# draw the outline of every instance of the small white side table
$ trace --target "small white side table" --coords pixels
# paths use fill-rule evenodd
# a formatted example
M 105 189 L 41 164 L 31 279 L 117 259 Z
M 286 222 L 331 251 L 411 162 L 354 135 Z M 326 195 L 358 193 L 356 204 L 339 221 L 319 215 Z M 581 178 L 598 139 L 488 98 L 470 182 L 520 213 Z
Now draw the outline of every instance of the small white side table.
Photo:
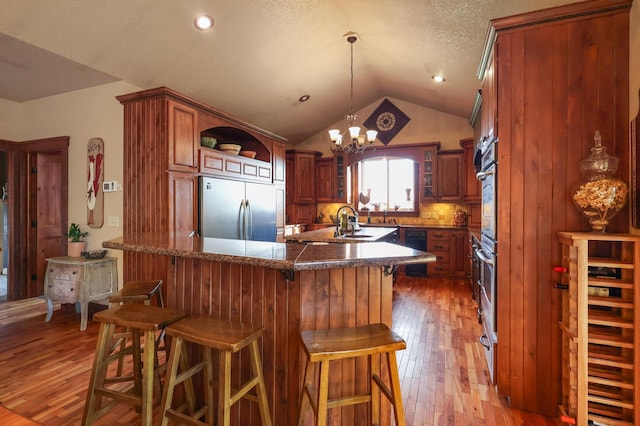
M 47 314 L 44 322 L 49 322 L 53 313 L 53 300 L 63 303 L 79 303 L 81 316 L 80 331 L 86 330 L 88 317 L 88 305 L 90 301 L 105 300 L 118 289 L 117 276 L 117 258 L 107 257 L 100 259 L 87 259 L 80 257 L 73 257 L 63 256 L 47 259 L 48 264 L 44 280 L 44 296 L 47 306 Z

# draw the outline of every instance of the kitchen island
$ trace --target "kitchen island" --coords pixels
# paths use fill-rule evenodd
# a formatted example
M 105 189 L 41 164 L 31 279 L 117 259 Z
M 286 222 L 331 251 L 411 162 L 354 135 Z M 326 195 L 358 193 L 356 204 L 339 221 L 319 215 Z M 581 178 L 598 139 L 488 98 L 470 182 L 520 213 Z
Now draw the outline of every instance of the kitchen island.
M 296 424 L 306 360 L 300 346 L 301 330 L 347 327 L 379 322 L 392 326 L 392 271 L 400 264 L 435 262 L 435 255 L 394 244 L 376 242 L 345 244 L 311 243 L 307 244 L 279 243 L 203 238 L 177 238 L 140 235 L 105 241 L 102 247 L 133 252 L 139 276 L 132 276 L 125 279 L 154 279 L 144 273 L 152 265 L 157 265 L 159 275 L 165 279 L 166 305 L 184 310 L 193 315 L 208 315 L 223 319 L 247 322 L 263 326 L 266 330 L 262 340 L 262 357 L 273 424 Z M 361 391 L 369 386 L 366 361 L 362 360 L 345 360 L 332 366 L 329 398 Z M 331 410 L 330 424 L 352 425 L 357 423 L 372 424 L 366 404 Z M 240 425 L 258 424 L 259 415 L 256 404 L 243 401 L 233 406 L 234 417 Z M 234 374 L 248 379 L 248 358 L 243 354 L 234 359 Z M 381 425 L 390 425 L 390 407 L 383 396 Z M 379 363 L 384 375 L 386 366 L 379 358 L 373 361 Z

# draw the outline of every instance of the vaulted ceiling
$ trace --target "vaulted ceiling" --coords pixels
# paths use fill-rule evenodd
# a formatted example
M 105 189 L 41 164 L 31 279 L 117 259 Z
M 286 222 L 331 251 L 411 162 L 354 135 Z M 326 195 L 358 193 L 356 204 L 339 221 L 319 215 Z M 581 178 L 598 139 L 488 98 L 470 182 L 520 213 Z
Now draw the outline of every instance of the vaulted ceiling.
M 358 110 L 383 97 L 389 97 L 463 117 L 469 117 L 476 91 L 481 87 L 476 74 L 489 20 L 496 18 L 573 2 L 563 0 L 185 0 L 21 0 L 2 3 L 0 24 L 0 98 L 22 102 L 120 80 L 144 89 L 167 86 L 285 137 L 295 144 L 340 120 L 348 110 L 350 101 L 350 47 L 343 34 L 357 32 L 360 38 L 354 45 L 354 108 Z M 193 24 L 195 16 L 202 13 L 213 16 L 215 26 L 207 32 L 196 31 Z M 430 77 L 441 73 L 447 81 L 437 84 Z M 298 101 L 303 94 L 311 97 L 306 103 Z

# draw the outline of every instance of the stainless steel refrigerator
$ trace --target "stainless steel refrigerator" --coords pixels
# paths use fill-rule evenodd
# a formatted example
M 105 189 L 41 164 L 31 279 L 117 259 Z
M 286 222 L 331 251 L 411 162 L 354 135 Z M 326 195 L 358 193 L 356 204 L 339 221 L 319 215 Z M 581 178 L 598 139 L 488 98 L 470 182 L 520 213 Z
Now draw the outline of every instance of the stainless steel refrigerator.
M 205 237 L 266 241 L 276 241 L 276 223 L 275 188 L 271 185 L 205 177 L 200 177 L 200 210 L 199 220 L 200 236 Z

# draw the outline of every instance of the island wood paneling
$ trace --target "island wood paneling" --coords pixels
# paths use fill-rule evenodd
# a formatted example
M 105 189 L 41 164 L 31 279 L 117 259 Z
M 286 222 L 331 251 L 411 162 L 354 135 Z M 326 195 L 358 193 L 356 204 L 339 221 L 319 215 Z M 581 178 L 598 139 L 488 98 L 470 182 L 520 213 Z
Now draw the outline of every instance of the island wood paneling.
M 588 230 L 588 224 L 571 201 L 571 191 L 580 181 L 580 161 L 590 155 L 595 130 L 600 130 L 608 153 L 621 158 L 617 175 L 625 179 L 629 172 L 628 107 L 629 1 L 604 0 L 580 3 L 548 11 L 495 20 L 491 23 L 497 34 L 493 51 L 497 108 L 496 116 L 498 143 L 497 212 L 498 216 L 497 317 L 498 336 L 497 355 L 497 384 L 500 393 L 509 397 L 513 407 L 549 415 L 556 415 L 560 394 L 560 333 L 557 325 L 560 309 L 558 290 L 553 289 L 554 277 L 551 267 L 560 262 L 560 250 L 553 237 L 559 230 Z M 628 230 L 629 213 L 625 209 L 612 221 L 609 232 L 624 232 Z
M 265 327 L 265 333 L 261 341 L 263 365 L 271 412 L 274 424 L 296 424 L 303 376 L 306 359 L 300 345 L 300 330 L 345 327 L 383 321 L 391 327 L 392 299 L 392 277 L 384 275 L 380 267 L 296 271 L 294 281 L 288 281 L 280 271 L 261 267 L 185 258 L 166 258 L 170 273 L 168 273 L 166 305 L 183 309 L 191 314 L 208 315 L 228 320 L 248 322 Z M 330 395 L 352 394 L 356 390 L 363 390 L 369 386 L 368 367 L 365 358 L 333 363 L 331 367 Z M 330 410 L 331 425 L 352 425 L 357 423 L 356 419 L 368 419 L 367 405 Z M 233 410 L 233 417 L 239 424 L 252 425 L 259 419 L 257 405 L 242 400 Z M 249 363 L 247 354 L 239 354 L 233 358 L 234 380 L 246 376 Z M 390 423 L 390 405 L 383 399 L 384 426 Z M 380 363 L 379 356 L 373 361 Z

